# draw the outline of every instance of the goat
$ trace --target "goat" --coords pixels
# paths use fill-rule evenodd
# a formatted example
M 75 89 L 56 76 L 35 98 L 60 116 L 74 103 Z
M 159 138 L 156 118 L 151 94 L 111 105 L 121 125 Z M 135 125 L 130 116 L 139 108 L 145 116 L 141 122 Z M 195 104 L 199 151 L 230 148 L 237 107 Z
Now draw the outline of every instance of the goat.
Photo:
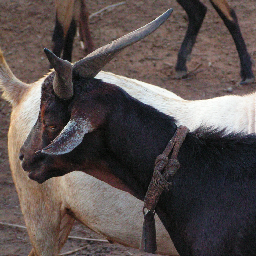
M 85 2 L 84 0 L 78 0 L 66 1 L 55 0 L 56 10 L 56 22 L 53 37 L 54 46 L 53 49 L 53 53 L 59 57 L 63 48 L 64 48 L 62 58 L 71 62 L 72 47 L 76 29 L 76 25 L 79 19 L 80 26 L 79 29 L 82 40 L 86 45 L 87 52 L 90 53 L 93 49 L 93 43 L 92 41 L 88 23 L 88 13 Z M 189 59 L 199 31 L 207 11 L 207 7 L 198 0 L 177 0 L 177 1 L 187 13 L 189 22 L 186 34 L 183 41 L 178 54 L 177 62 L 175 67 L 177 76 L 181 78 L 187 75 L 186 61 Z M 226 0 L 209 0 L 223 21 L 230 33 L 235 43 L 240 60 L 241 68 L 240 74 L 242 79 L 241 84 L 252 83 L 254 80 L 254 75 L 252 69 L 252 62 L 245 43 L 240 29 L 235 11 L 230 7 Z
M 79 33 L 82 41 L 85 46 L 86 53 L 92 52 L 93 48 L 93 43 L 89 27 L 89 14 L 86 5 L 85 0 L 55 0 L 55 4 L 56 14 L 54 32 L 52 38 L 53 44 L 53 51 L 56 55 L 60 57 L 63 50 L 62 58 L 71 62 L 72 56 L 73 43 L 76 32 L 77 24 L 79 24 Z
M 99 49 L 73 65 L 57 57 L 48 50 L 44 50 L 55 71 L 48 76 L 43 83 L 40 112 L 37 121 L 21 149 L 20 159 L 24 170 L 28 172 L 31 179 L 41 183 L 52 177 L 61 176 L 78 169 L 87 173 L 113 186 L 130 193 L 143 201 L 152 176 L 156 157 L 162 153 L 168 142 L 173 136 L 177 128 L 173 118 L 133 98 L 118 86 L 104 82 L 94 77 L 106 63 L 103 56 L 110 58 L 119 51 L 123 45 L 127 45 L 121 40 L 116 40 L 114 49 L 111 44 Z M 242 136 L 238 134 L 231 134 L 224 136 L 222 132 L 209 131 L 202 128 L 188 134 L 180 150 L 178 157 L 180 168 L 174 177 L 168 178 L 172 185 L 170 191 L 164 191 L 160 198 L 156 211 L 169 234 L 177 250 L 180 255 L 206 255 L 213 256 L 256 255 L 256 225 L 255 221 L 256 215 L 256 135 Z
M 30 255 L 57 255 L 64 244 L 71 229 L 75 218 L 91 229 L 106 236 L 109 240 L 133 247 L 138 249 L 142 226 L 141 211 L 143 204 L 128 194 L 112 187 L 84 173 L 77 171 L 58 178 L 53 178 L 41 185 L 28 179 L 18 160 L 19 150 L 36 121 L 40 109 L 41 87 L 45 77 L 32 84 L 27 84 L 17 79 L 12 73 L 0 51 L 0 86 L 4 91 L 4 96 L 12 105 L 11 121 L 8 136 L 8 151 L 11 171 L 19 198 L 22 211 L 33 248 Z M 138 99 L 176 118 L 178 124 L 186 124 L 192 131 L 203 123 L 215 127 L 228 127 L 227 131 L 242 131 L 246 133 L 255 132 L 255 93 L 244 96 L 236 96 L 232 95 L 205 100 L 188 101 L 183 99 L 171 92 L 153 85 L 107 72 L 102 71 L 95 77 L 109 83 L 116 84 Z M 175 249 L 170 243 L 169 237 L 157 218 L 157 228 L 158 252 L 170 255 L 177 255 Z
M 40 185 L 29 179 L 23 170 L 18 159 L 19 154 L 19 150 L 27 137 L 35 122 L 39 112 L 40 107 L 41 89 L 45 76 L 33 84 L 26 84 L 15 77 L 6 62 L 0 50 L 0 87 L 4 92 L 3 97 L 12 104 L 12 109 L 10 125 L 8 135 L 8 150 L 10 166 L 15 185 L 19 198 L 21 209 L 24 217 L 31 243 L 33 248 L 29 256 L 42 255 L 57 255 L 66 241 L 75 219 L 76 219 L 96 232 L 105 236 L 108 240 L 139 249 L 142 224 L 142 218 L 141 213 L 142 203 L 127 193 L 125 193 L 118 189 L 114 189 L 105 183 L 98 180 L 84 173 L 77 171 L 63 177 L 52 179 Z M 172 93 L 152 85 L 148 85 L 142 82 L 105 72 L 100 72 L 97 77 L 107 81 L 111 81 L 116 80 L 120 82 L 120 86 L 125 86 L 129 90 L 134 90 L 139 97 L 144 97 L 146 93 L 150 102 L 154 97 L 154 103 L 158 97 L 159 102 L 167 101 L 167 98 L 181 99 Z M 159 230 L 158 245 L 158 253 L 170 255 L 177 255 L 175 248 L 172 244 L 169 236 L 159 219 L 157 221 L 157 229 Z M 131 215 L 126 215 L 127 210 Z
M 207 11 L 207 7 L 202 3 L 198 0 L 176 0 L 183 8 L 186 12 L 188 16 L 188 26 L 187 31 L 178 54 L 178 57 L 175 69 L 176 68 L 177 76 L 181 78 L 187 75 L 187 71 L 186 62 L 189 58 L 192 51 L 193 45 L 195 44 L 197 36 Z M 240 74 L 242 79 L 241 84 L 250 83 L 254 81 L 254 76 L 252 70 L 252 62 L 245 43 L 240 30 L 237 17 L 235 12 L 229 5 L 226 0 L 209 0 L 223 21 L 225 25 L 229 31 L 235 43 L 238 53 L 240 60 L 241 67 Z
M 11 171 L 19 198 L 22 211 L 33 248 L 31 255 L 57 255 L 66 240 L 74 221 L 73 216 L 93 230 L 106 236 L 109 240 L 114 241 L 137 248 L 139 247 L 140 231 L 142 226 L 141 211 L 143 204 L 128 194 L 114 188 L 81 172 L 74 172 L 59 178 L 52 178 L 40 186 L 27 178 L 18 160 L 19 150 L 36 120 L 39 112 L 42 82 L 46 78 L 41 78 L 36 82 L 29 85 L 18 80 L 9 69 L 2 55 L 0 53 L 0 86 L 4 91 L 5 97 L 12 105 L 12 111 L 10 127 L 8 135 L 8 148 Z M 164 89 L 136 80 L 101 71 L 96 77 L 110 83 L 117 84 L 135 97 L 167 114 L 175 116 L 178 124 L 186 124 L 192 131 L 203 123 L 216 127 L 228 127 L 227 131 L 255 132 L 255 93 L 244 96 L 235 96 L 231 95 L 212 99 L 196 101 L 187 101 Z M 169 243 L 168 237 L 158 220 L 158 253 L 177 255 L 174 248 Z M 118 231 L 125 227 L 122 233 Z M 131 215 L 124 215 L 129 211 Z

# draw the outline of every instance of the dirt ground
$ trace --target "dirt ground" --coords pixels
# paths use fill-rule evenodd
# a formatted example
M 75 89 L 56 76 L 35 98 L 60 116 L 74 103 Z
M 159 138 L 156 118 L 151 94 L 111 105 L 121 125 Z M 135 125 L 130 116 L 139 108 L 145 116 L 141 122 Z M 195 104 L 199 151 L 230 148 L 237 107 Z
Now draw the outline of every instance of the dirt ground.
M 209 9 L 192 53 L 192 58 L 188 65 L 192 75 L 188 78 L 183 80 L 176 80 L 174 69 L 178 51 L 184 36 L 187 25 L 187 18 L 185 13 L 176 1 L 156 0 L 127 0 L 125 4 L 104 12 L 90 19 L 90 26 L 94 42 L 97 48 L 124 34 L 129 32 L 147 23 L 171 7 L 174 9 L 172 16 L 162 27 L 149 37 L 127 49 L 106 66 L 104 70 L 158 85 L 168 89 L 186 99 L 202 99 L 231 94 L 243 94 L 253 92 L 255 88 L 255 84 L 243 86 L 239 85 L 240 78 L 239 73 L 240 64 L 233 41 L 222 21 L 208 1 L 202 0 Z M 18 0 L 0 0 L 0 44 L 10 68 L 18 78 L 25 82 L 34 82 L 45 74 L 48 70 L 48 63 L 43 52 L 44 47 L 52 48 L 51 37 L 54 25 L 54 6 L 52 0 L 36 0 L 32 1 Z M 23 217 L 20 210 L 17 196 L 8 163 L 7 146 L 7 134 L 9 122 L 10 105 L 0 98 L 0 223 L 0 255 L 27 255 L 32 249 L 25 229 L 4 225 L 4 223 L 24 225 Z M 230 4 L 236 11 L 244 38 L 252 58 L 256 59 L 256 7 L 255 0 L 229 0 Z M 69 255 L 139 255 L 138 251 L 115 244 L 100 242 L 91 242 L 69 239 L 63 250 L 65 252 L 84 246 L 84 249 Z M 94 13 L 106 6 L 117 3 L 117 0 L 87 0 L 90 13 Z M 99 236 L 76 222 L 71 235 L 98 238 Z M 81 59 L 84 54 L 76 37 L 73 61 Z M 254 66 L 254 74 L 256 70 Z

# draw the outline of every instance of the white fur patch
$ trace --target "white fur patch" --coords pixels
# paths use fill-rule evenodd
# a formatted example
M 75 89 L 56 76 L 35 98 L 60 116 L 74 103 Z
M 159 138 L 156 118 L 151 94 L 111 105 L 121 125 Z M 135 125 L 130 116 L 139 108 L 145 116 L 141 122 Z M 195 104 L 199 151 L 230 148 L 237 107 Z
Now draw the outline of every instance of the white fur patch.
M 229 95 L 203 100 L 185 100 L 173 93 L 162 88 L 147 83 L 102 71 L 95 77 L 109 83 L 115 84 L 125 90 L 131 95 L 144 103 L 152 106 L 158 110 L 168 115 L 173 116 L 176 120 L 177 125 L 185 125 L 192 131 L 203 125 L 214 128 L 225 129 L 226 133 L 234 132 L 255 133 L 255 93 L 243 96 L 235 95 Z

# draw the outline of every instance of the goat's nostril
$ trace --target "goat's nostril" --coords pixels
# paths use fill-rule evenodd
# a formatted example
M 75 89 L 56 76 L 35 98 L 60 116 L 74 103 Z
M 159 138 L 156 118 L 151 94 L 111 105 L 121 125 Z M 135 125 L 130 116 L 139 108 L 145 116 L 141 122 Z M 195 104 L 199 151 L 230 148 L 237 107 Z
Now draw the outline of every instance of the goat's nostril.
M 19 155 L 19 159 L 22 161 L 24 158 L 24 154 L 20 153 Z

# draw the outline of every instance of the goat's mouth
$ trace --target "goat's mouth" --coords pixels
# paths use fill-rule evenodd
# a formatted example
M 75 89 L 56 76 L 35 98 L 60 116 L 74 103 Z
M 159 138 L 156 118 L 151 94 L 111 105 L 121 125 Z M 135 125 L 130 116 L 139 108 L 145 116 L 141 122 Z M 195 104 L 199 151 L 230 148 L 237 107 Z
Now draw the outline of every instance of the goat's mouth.
M 57 177 L 62 176 L 66 174 L 67 173 L 62 170 L 58 169 L 53 168 L 55 169 L 47 170 L 29 170 L 28 173 L 28 177 L 33 180 L 39 183 L 40 184 L 44 183 L 47 180 L 53 177 Z
M 51 177 L 48 177 L 43 173 L 37 170 L 35 171 L 28 171 L 28 176 L 30 179 L 35 181 L 39 183 L 40 184 L 41 184 Z
M 40 184 L 44 183 L 47 180 L 53 177 L 63 176 L 64 175 L 72 171 L 68 166 L 62 166 L 61 168 L 57 167 L 58 163 L 55 164 L 53 159 L 49 158 L 42 157 L 44 156 L 39 155 L 38 158 L 30 160 L 30 161 L 25 159 L 25 157 L 22 157 L 21 161 L 23 161 L 21 165 L 24 171 L 28 173 L 28 177 L 32 180 L 36 181 Z M 44 161 L 38 161 L 38 159 L 42 160 Z
M 29 161 L 23 156 L 22 159 L 19 157 L 22 162 L 21 167 L 22 165 L 23 170 L 28 173 L 28 177 L 32 180 L 36 181 L 40 184 L 41 184 L 52 177 L 59 176 L 61 176 L 61 172 L 57 169 L 56 168 L 52 168 L 51 164 L 46 164 L 45 161 L 46 160 L 44 155 L 37 155 L 36 158 L 33 159 Z M 39 160 L 45 160 L 43 161 L 37 161 Z M 47 159 L 48 161 L 49 163 L 49 159 Z

